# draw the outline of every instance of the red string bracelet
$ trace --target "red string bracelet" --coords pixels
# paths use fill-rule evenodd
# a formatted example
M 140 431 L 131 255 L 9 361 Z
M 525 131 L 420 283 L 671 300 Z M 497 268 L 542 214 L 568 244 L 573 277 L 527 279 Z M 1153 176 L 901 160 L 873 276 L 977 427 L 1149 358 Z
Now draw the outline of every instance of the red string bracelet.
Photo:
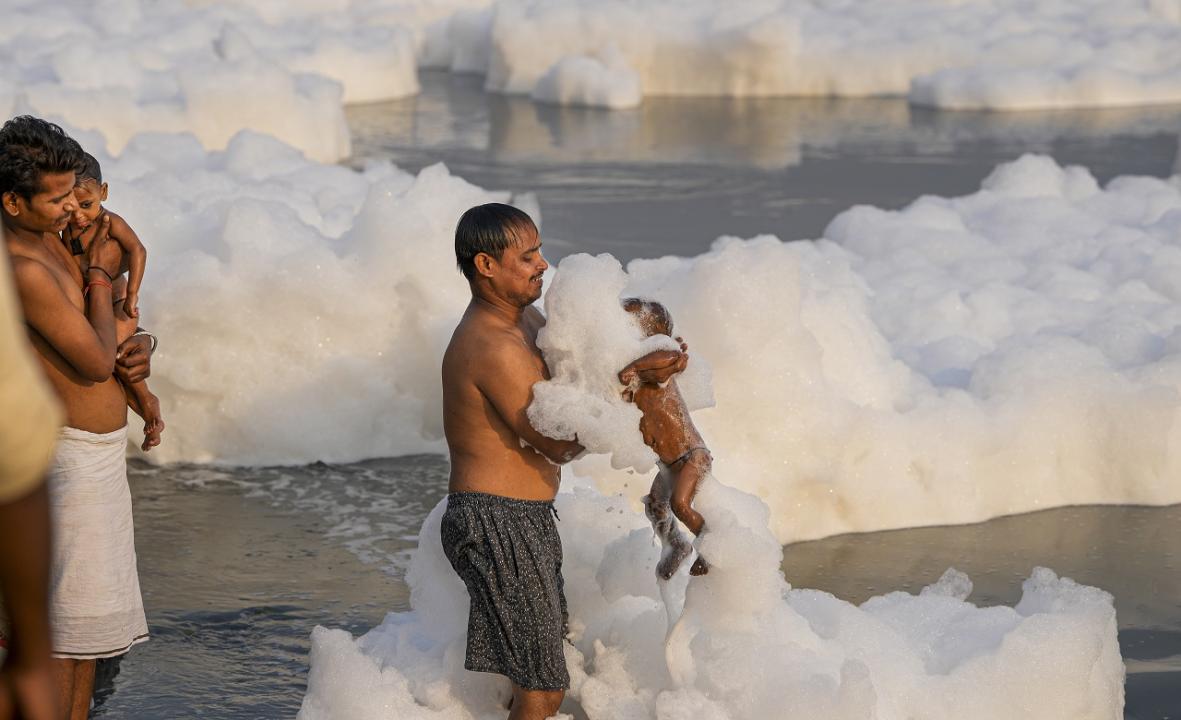
M 103 286 L 109 289 L 113 290 L 113 287 L 111 283 L 105 280 L 99 279 L 91 279 L 84 288 L 84 295 L 88 294 L 91 288 L 96 285 Z

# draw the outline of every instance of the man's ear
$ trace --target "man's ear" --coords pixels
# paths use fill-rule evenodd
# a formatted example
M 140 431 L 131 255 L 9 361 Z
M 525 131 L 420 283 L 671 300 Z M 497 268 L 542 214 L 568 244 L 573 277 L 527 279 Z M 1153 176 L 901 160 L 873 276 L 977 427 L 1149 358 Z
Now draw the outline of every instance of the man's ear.
M 495 259 L 487 253 L 479 253 L 472 259 L 478 274 L 485 277 L 491 277 L 493 274 L 493 267 Z
M 5 213 L 14 216 L 18 215 L 22 208 L 22 204 L 18 202 L 19 197 L 15 191 L 9 191 L 0 196 L 0 206 L 2 206 Z

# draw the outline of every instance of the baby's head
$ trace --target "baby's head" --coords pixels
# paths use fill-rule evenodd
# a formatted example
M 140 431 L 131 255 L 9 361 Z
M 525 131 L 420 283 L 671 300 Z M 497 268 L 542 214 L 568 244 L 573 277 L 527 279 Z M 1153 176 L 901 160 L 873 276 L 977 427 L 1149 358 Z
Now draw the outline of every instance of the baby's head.
M 637 298 L 627 298 L 622 301 L 623 307 L 626 311 L 635 315 L 641 329 L 648 337 L 660 334 L 673 336 L 673 323 L 671 315 L 665 307 L 659 302 Z
M 102 204 L 107 198 L 108 189 L 107 185 L 102 179 L 101 167 L 96 159 L 86 152 L 82 166 L 77 171 L 74 192 L 78 207 L 70 221 L 71 228 L 76 232 L 80 232 L 90 226 L 99 216 L 102 210 Z

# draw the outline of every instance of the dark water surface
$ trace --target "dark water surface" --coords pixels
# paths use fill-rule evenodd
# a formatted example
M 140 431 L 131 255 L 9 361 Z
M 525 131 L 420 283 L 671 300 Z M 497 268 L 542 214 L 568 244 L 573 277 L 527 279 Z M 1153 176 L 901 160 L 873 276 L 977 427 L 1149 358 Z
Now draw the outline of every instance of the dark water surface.
M 801 99 L 648 98 L 639 109 L 620 111 L 539 105 L 526 98 L 484 95 L 481 77 L 423 73 L 421 95 L 400 101 L 350 107 L 356 158 L 385 157 L 411 171 L 443 161 L 453 173 L 485 188 L 537 193 L 542 210 L 542 233 L 552 261 L 572 252 L 610 252 L 624 262 L 633 258 L 701 254 L 718 236 L 771 233 L 784 240 L 819 238 L 834 215 L 856 203 L 896 209 L 924 194 L 957 195 L 972 193 L 995 166 L 1030 152 L 1052 155 L 1060 164 L 1083 164 L 1102 182 L 1123 174 L 1166 176 L 1174 174 L 1181 125 L 1181 106 L 1004 113 L 941 111 L 911 107 L 903 98 Z
M 484 187 L 537 194 L 550 260 L 575 251 L 612 252 L 621 259 L 702 252 L 720 235 L 776 234 L 783 239 L 817 238 L 834 214 L 856 203 L 898 207 L 925 193 L 972 193 L 994 165 L 1033 151 L 1089 167 L 1102 182 L 1118 174 L 1170 175 L 1176 163 L 1181 107 L 1012 114 L 938 112 L 911 108 L 902 100 L 768 100 L 650 99 L 638 110 L 619 112 L 539 106 L 523 99 L 485 96 L 477 78 L 427 73 L 420 97 L 348 110 L 355 135 L 355 163 L 383 156 L 412 171 L 442 160 L 456 174 Z M 446 468 L 442 457 L 420 456 L 334 466 L 274 469 L 154 468 L 136 463 L 132 472 L 140 571 L 153 639 L 117 664 L 107 664 L 96 718 L 292 718 L 304 694 L 309 633 L 319 623 L 360 633 L 380 622 L 386 612 L 407 610 L 408 592 L 401 576 L 422 519 L 446 490 Z M 853 602 L 894 590 L 918 591 L 952 565 L 973 577 L 975 604 L 1014 603 L 1032 566 L 1040 565 L 1114 593 L 1128 675 L 1126 718 L 1181 718 L 1181 508 L 1111 507 L 1065 508 L 966 526 L 844 536 L 787 547 L 784 568 L 793 586 L 821 588 Z

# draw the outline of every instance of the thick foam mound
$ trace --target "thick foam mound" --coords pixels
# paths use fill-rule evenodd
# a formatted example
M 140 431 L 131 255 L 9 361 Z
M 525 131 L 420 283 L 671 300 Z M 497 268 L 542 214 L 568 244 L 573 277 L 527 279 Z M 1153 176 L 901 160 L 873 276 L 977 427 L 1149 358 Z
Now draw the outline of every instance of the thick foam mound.
M 1143 104 L 1181 101 L 1181 25 L 1175 3 L 1138 0 L 1059 0 L 1031 3 L 1020 0 L 954 3 L 931 0 L 824 2 L 817 0 L 741 0 L 737 2 L 628 0 L 500 0 L 491 11 L 487 87 L 500 92 L 527 93 L 552 101 L 619 107 L 636 105 L 643 95 L 907 95 L 916 103 L 952 108 L 1024 109 L 1028 108 Z
M 658 553 L 646 522 L 622 501 L 585 489 L 559 495 L 567 597 L 570 603 L 572 644 L 566 652 L 573 685 L 568 696 L 590 720 L 801 717 L 833 719 L 1027 717 L 1113 720 L 1122 716 L 1124 667 L 1119 656 L 1112 596 L 1036 567 L 1017 606 L 978 608 L 967 601 L 971 580 L 952 569 L 917 596 L 899 592 L 873 598 L 858 608 L 819 590 L 792 590 L 779 572 L 780 548 L 766 526 L 768 510 L 758 499 L 713 481 L 704 487 L 696 502 L 711 524 L 701 547 L 713 564 L 709 575 L 691 580 L 678 574 L 661 593 L 653 572 Z M 503 717 L 509 689 L 505 678 L 463 671 L 468 595 L 441 552 L 438 527 L 445 500 L 426 518 L 409 575 L 412 611 L 390 614 L 382 624 L 355 640 L 345 631 L 316 628 L 312 636 L 311 667 L 300 720 L 375 717 L 468 719 Z
M 1103 190 L 1086 171 L 1031 156 L 997 169 L 978 193 L 959 198 L 924 197 L 900 212 L 857 207 L 838 216 L 820 242 L 784 244 L 773 238 L 723 239 L 701 257 L 633 261 L 625 277 L 605 259 L 601 272 L 566 264 L 552 286 L 579 288 L 570 307 L 575 318 L 617 307 L 618 294 L 652 297 L 667 304 L 696 364 L 712 366 L 715 406 L 693 416 L 715 456 L 719 478 L 766 501 L 780 542 L 893 527 L 965 522 L 1064 504 L 1107 502 L 1160 504 L 1179 501 L 1181 368 L 1177 361 L 1181 299 L 1174 239 L 1181 220 L 1181 186 L 1176 179 L 1119 178 Z M 464 208 L 508 195 L 480 190 L 434 166 L 415 177 L 379 163 L 362 172 L 314 163 L 273 139 L 244 133 L 223 152 L 207 154 L 191 136 L 140 135 L 117 160 L 103 159 L 112 190 L 108 207 L 125 216 L 149 247 L 149 267 L 143 295 L 144 322 L 164 340 L 152 374 L 169 426 L 158 460 L 248 464 L 341 461 L 442 449 L 439 360 L 469 293 L 452 260 L 453 227 Z M 597 455 L 578 461 L 577 472 L 637 501 L 648 482 Z M 567 350 L 586 348 L 567 332 Z
M 1119 178 L 1102 190 L 1082 167 L 1061 168 L 1048 158 L 1031 156 L 998 168 L 974 195 L 952 199 L 925 197 L 897 213 L 858 207 L 837 216 L 819 242 L 784 244 L 771 237 L 721 240 L 702 257 L 634 261 L 626 294 L 654 296 L 670 307 L 680 333 L 712 366 L 717 407 L 694 415 L 715 456 L 719 476 L 769 502 L 780 541 L 820 537 L 840 532 L 980 520 L 1004 514 L 1074 503 L 1137 502 L 1159 504 L 1180 501 L 1177 417 L 1181 404 L 1176 346 L 1181 318 L 1173 246 L 1181 218 L 1181 186 L 1176 179 Z M 639 494 L 633 477 L 590 457 L 577 466 L 606 490 Z

